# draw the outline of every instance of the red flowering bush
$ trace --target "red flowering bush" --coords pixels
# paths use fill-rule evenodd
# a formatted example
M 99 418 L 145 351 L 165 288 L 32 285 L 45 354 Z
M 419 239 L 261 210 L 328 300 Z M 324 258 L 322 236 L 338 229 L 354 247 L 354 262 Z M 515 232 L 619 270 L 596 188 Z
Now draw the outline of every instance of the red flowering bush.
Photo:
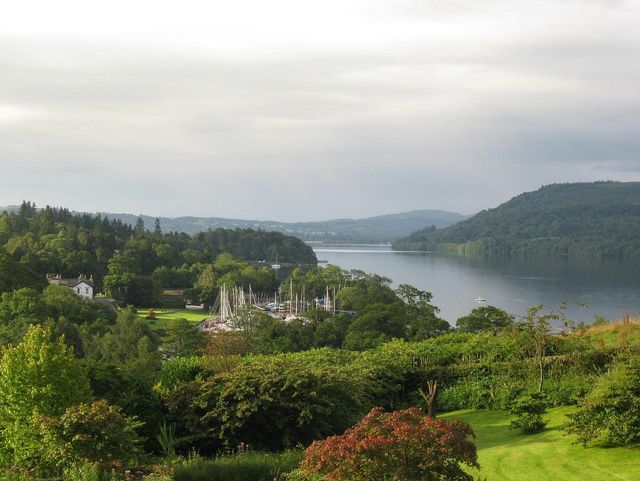
M 476 447 L 468 438 L 474 436 L 472 428 L 463 421 L 447 421 L 428 417 L 421 410 L 416 408 L 386 413 L 380 408 L 374 408 L 368 415 L 342 435 L 330 437 L 321 441 L 316 441 L 306 450 L 299 472 L 308 479 L 321 475 L 323 480 L 374 481 L 462 481 L 473 480 L 473 476 L 463 471 L 463 465 L 478 468 Z

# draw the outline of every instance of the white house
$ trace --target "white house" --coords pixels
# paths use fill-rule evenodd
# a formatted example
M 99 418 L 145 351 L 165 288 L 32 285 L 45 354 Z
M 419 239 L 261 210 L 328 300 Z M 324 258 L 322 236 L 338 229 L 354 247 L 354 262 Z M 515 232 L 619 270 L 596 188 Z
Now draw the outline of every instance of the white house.
M 87 279 L 84 275 L 80 275 L 79 278 L 73 279 L 66 279 L 58 275 L 53 276 L 48 274 L 47 279 L 50 285 L 58 285 L 67 287 L 73 290 L 76 295 L 88 300 L 92 300 L 94 296 L 93 283 L 92 277 Z

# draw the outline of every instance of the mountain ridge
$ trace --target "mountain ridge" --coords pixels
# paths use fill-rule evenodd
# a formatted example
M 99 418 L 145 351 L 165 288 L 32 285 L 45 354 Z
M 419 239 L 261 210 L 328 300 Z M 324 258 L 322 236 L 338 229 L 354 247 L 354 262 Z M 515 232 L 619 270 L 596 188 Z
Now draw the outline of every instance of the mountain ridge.
M 175 217 L 159 216 L 160 226 L 163 231 L 175 231 L 193 234 L 211 229 L 222 228 L 248 228 L 275 231 L 295 236 L 303 240 L 327 243 L 352 242 L 386 243 L 410 233 L 426 225 L 432 225 L 442 228 L 460 221 L 468 217 L 458 213 L 436 209 L 419 209 L 395 214 L 384 214 L 362 218 L 346 218 L 301 222 L 286 222 L 274 220 L 261 220 L 218 217 L 181 216 Z M 146 229 L 153 231 L 156 217 L 142 214 L 103 212 L 94 212 L 89 214 L 115 219 L 133 225 L 137 222 L 138 217 L 142 217 Z M 0 207 L 0 212 L 4 210 L 18 210 L 19 206 Z

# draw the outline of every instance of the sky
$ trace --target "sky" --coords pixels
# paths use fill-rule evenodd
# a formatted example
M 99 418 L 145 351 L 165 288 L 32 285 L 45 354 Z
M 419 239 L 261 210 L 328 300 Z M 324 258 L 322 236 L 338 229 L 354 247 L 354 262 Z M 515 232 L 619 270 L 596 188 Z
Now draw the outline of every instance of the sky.
M 4 4 L 0 18 L 0 206 L 27 200 L 79 210 L 172 216 L 189 215 L 296 221 L 365 216 L 429 208 L 470 214 L 499 204 L 518 194 L 554 182 L 606 180 L 640 181 L 640 2 L 609 0 L 395 0 L 249 1 L 69 0 L 45 1 L 23 0 Z

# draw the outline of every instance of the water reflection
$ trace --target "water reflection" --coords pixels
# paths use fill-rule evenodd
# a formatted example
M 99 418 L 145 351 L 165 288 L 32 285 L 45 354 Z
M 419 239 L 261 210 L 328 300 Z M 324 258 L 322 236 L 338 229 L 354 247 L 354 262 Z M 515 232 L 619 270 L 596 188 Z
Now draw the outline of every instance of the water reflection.
M 396 285 L 407 282 L 434 294 L 434 301 L 446 319 L 454 323 L 456 319 L 479 305 L 474 299 L 482 296 L 487 302 L 519 315 L 524 314 L 527 308 L 540 303 L 556 307 L 565 301 L 568 305 L 567 314 L 572 320 L 590 322 L 597 315 L 618 319 L 625 310 L 634 313 L 640 311 L 640 279 L 638 275 L 640 264 L 614 261 L 534 258 L 486 259 L 418 252 L 394 252 L 387 246 L 344 246 L 319 246 L 315 248 L 318 257 L 347 269 L 360 269 L 390 277 Z M 590 308 L 579 307 L 575 303 L 590 303 Z

